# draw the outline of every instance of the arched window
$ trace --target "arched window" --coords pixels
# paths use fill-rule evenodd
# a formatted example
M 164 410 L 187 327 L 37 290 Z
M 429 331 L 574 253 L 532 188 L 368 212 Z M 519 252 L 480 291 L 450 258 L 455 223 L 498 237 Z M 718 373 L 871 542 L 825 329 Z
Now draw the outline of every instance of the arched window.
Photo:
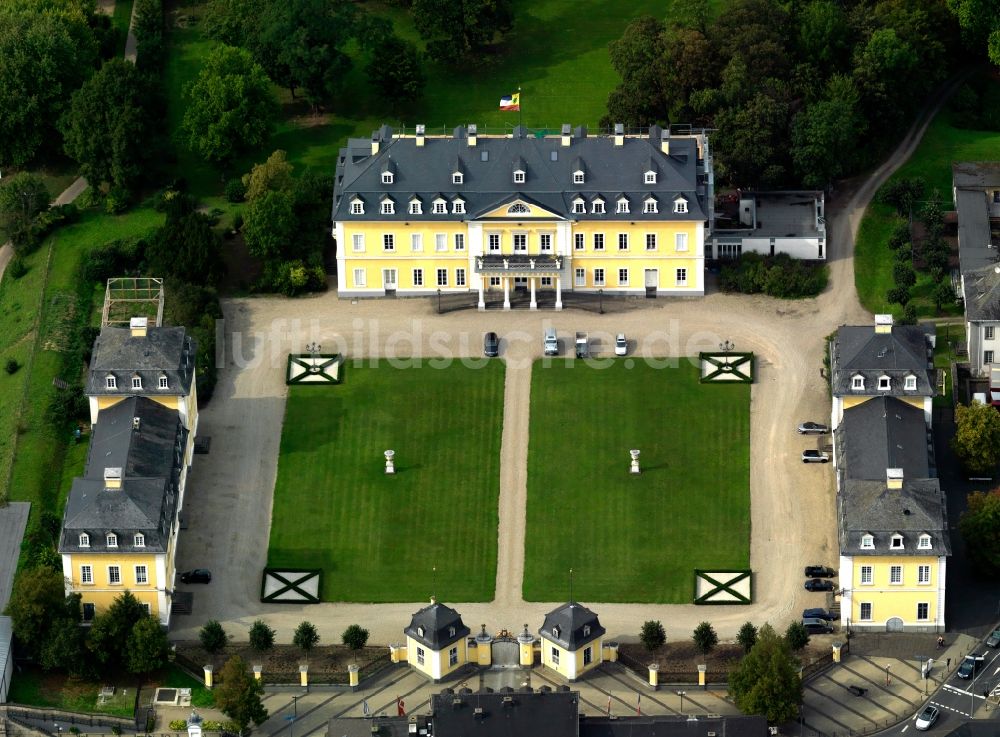
M 522 203 L 515 203 L 509 207 L 507 213 L 512 215 L 523 214 L 529 214 L 530 210 L 527 206 Z

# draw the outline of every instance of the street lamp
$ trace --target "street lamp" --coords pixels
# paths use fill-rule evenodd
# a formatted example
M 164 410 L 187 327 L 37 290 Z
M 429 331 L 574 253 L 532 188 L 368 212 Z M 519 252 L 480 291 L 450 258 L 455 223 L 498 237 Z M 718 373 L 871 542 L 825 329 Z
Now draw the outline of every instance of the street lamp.
M 439 314 L 441 314 L 441 295 L 442 293 L 441 288 L 437 288 L 438 315 Z
M 886 669 L 886 686 L 888 687 L 890 684 L 890 664 L 887 663 L 885 667 Z
M 599 289 L 599 314 L 604 314 L 603 305 L 603 289 Z
M 682 690 L 676 692 L 680 699 L 680 713 L 683 714 L 684 710 L 684 699 L 686 692 Z

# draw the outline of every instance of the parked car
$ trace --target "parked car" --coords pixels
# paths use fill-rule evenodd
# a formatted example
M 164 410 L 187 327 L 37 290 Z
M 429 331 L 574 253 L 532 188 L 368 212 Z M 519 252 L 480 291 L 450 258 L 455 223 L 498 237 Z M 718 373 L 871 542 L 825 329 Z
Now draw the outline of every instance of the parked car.
M 803 626 L 809 634 L 831 634 L 834 630 L 831 624 L 825 620 L 817 618 L 802 618 L 802 624 Z
M 804 588 L 809 591 L 830 591 L 834 590 L 834 583 L 828 579 L 813 578 L 806 581 L 804 585 Z
M 834 615 L 828 611 L 822 608 L 808 608 L 803 610 L 802 615 L 803 619 L 812 618 L 820 619 L 828 621 L 831 621 L 835 619 Z
M 858 696 L 864 696 L 867 692 L 867 688 L 860 687 L 856 685 L 849 685 L 848 689 L 853 695 Z
M 990 634 L 986 640 L 986 645 L 992 648 L 1000 647 L 1000 629 L 996 629 Z
M 195 569 L 184 572 L 180 575 L 181 582 L 186 584 L 193 583 L 200 583 L 207 584 L 211 582 L 212 576 L 210 571 L 206 569 Z
M 802 463 L 826 463 L 830 461 L 830 456 L 827 452 L 814 449 L 807 449 L 802 452 Z
M 965 657 L 957 672 L 958 678 L 968 679 L 972 678 L 978 669 L 982 666 L 983 660 L 983 655 L 970 654 Z
M 626 337 L 624 333 L 620 333 L 616 336 L 614 352 L 616 356 L 624 356 L 627 354 L 628 346 Z
M 927 705 L 918 715 L 915 722 L 915 729 L 922 731 L 929 730 L 937 720 L 939 716 L 939 710 L 935 707 L 931 705 Z
M 830 431 L 828 426 L 823 424 L 809 421 L 799 423 L 797 430 L 799 434 L 809 435 L 810 434 L 821 435 L 828 434 Z
M 547 328 L 544 335 L 543 344 L 544 355 L 549 356 L 554 356 L 559 354 L 559 344 L 556 330 L 553 328 Z
M 493 332 L 487 332 L 484 337 L 484 353 L 486 357 L 497 357 L 499 353 L 499 339 L 497 333 Z
M 810 578 L 818 577 L 825 578 L 835 577 L 837 574 L 835 570 L 829 567 L 820 565 L 813 565 L 811 566 L 805 566 L 804 573 L 805 577 Z

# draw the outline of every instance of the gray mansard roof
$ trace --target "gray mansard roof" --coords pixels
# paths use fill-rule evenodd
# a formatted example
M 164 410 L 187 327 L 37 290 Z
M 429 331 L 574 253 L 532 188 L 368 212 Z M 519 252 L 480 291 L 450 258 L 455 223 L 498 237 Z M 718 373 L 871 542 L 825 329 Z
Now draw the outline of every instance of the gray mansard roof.
M 660 143 L 664 133 L 658 126 L 651 127 L 649 136 L 626 136 L 622 146 L 615 146 L 613 136 L 588 136 L 584 127 L 574 130 L 569 147 L 563 147 L 560 136 L 537 137 L 518 127 L 510 137 L 478 135 L 473 146 L 464 127 L 456 128 L 453 136 L 427 136 L 420 147 L 413 136 L 393 137 L 393 130 L 386 125 L 369 139 L 349 139 L 348 146 L 340 151 L 336 172 L 332 218 L 336 222 L 367 221 L 463 221 L 477 218 L 495 208 L 518 199 L 525 199 L 572 220 L 618 221 L 705 220 L 707 181 L 694 138 L 669 137 L 670 155 L 661 152 Z M 436 197 L 448 201 L 447 213 L 433 215 L 431 205 Z M 623 194 L 630 199 L 630 212 L 617 214 L 615 202 Z M 380 214 L 380 202 L 387 196 L 395 202 L 395 214 Z M 409 215 L 407 206 L 414 196 L 422 201 L 422 215 Z M 652 196 L 658 201 L 657 214 L 644 213 L 643 200 Z M 365 214 L 351 215 L 351 201 L 357 197 L 365 203 Z M 679 196 L 687 200 L 687 214 L 675 214 L 673 203 Z M 573 201 L 581 196 L 587 205 L 585 214 L 572 214 Z M 465 201 L 465 214 L 452 212 L 451 202 L 457 198 Z M 591 204 L 597 197 L 605 201 L 605 213 L 593 213 Z M 586 173 L 584 184 L 573 184 L 573 173 L 581 169 Z M 644 184 L 644 175 L 649 170 L 656 172 L 656 184 Z M 513 183 L 513 171 L 525 171 L 525 183 Z M 453 184 L 452 175 L 459 170 L 463 175 L 463 184 Z M 383 172 L 393 173 L 392 184 L 382 184 Z M 372 155 L 372 140 L 379 141 L 379 152 Z
M 889 468 L 902 469 L 906 478 L 926 478 L 930 476 L 929 436 L 923 410 L 893 397 L 876 397 L 843 411 L 843 420 L 837 428 L 840 463 L 848 479 L 883 480 Z
M 87 395 L 119 395 L 131 393 L 132 379 L 137 374 L 142 380 L 142 390 L 133 390 L 151 396 L 185 396 L 189 394 L 195 373 L 196 343 L 183 327 L 149 327 L 146 335 L 141 337 L 132 336 L 130 328 L 104 327 L 94 344 L 86 390 Z M 107 378 L 110 374 L 117 379 L 117 388 L 107 389 Z M 159 389 L 161 375 L 167 377 L 167 389 Z
M 121 468 L 123 477 L 155 477 L 176 478 L 183 463 L 183 456 L 187 434 L 177 412 L 145 397 L 130 397 L 102 411 L 92 432 L 85 474 L 88 478 L 103 480 L 104 468 Z
M 831 343 L 832 357 L 832 392 L 835 396 L 856 395 L 931 396 L 935 395 L 934 374 L 927 338 L 928 330 L 933 331 L 933 326 L 908 326 L 894 325 L 889 332 L 880 333 L 872 326 L 841 326 Z M 912 374 L 917 378 L 916 389 L 908 392 L 904 389 L 905 377 Z M 884 375 L 890 377 L 890 388 L 888 392 L 878 390 L 878 378 Z M 863 390 L 852 390 L 852 379 L 856 374 L 865 378 Z
M 958 221 L 958 235 L 960 266 L 962 274 L 966 319 L 970 321 L 989 320 L 1000 320 L 1000 256 L 996 244 L 992 243 L 989 206 L 990 190 L 1000 190 L 1000 162 L 959 162 L 953 164 L 953 182 L 955 189 L 955 202 Z
M 540 635 L 549 640 L 555 642 L 567 650 L 575 651 L 592 641 L 601 638 L 607 630 L 600 624 L 597 614 L 577 602 L 569 602 L 546 614 L 543 624 L 539 631 Z
M 838 514 L 840 518 L 840 546 L 842 555 L 950 555 L 950 542 L 947 526 L 944 497 L 937 478 L 904 479 L 902 489 L 889 489 L 885 480 L 866 480 L 848 479 L 843 482 L 838 497 Z M 897 533 L 903 536 L 904 549 L 890 549 L 891 537 Z M 919 535 L 930 534 L 931 549 L 917 549 Z M 861 548 L 861 539 L 864 534 L 871 534 L 874 539 L 874 549 Z
M 404 634 L 433 650 L 439 651 L 469 635 L 470 630 L 463 622 L 459 613 L 455 610 L 443 604 L 433 601 L 429 606 L 423 608 L 413 614 L 409 626 L 404 629 Z

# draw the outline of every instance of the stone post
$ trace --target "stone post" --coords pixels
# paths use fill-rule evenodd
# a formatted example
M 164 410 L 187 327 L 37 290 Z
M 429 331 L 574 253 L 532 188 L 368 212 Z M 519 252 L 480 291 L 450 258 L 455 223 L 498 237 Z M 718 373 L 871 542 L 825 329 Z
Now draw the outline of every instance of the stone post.
M 834 663 L 840 663 L 842 655 L 842 649 L 843 643 L 839 642 L 832 642 L 832 658 Z
M 658 679 L 658 673 L 659 667 L 657 663 L 653 663 L 648 666 L 649 671 L 648 676 L 649 684 L 653 690 L 658 690 L 659 686 Z
M 213 688 L 213 678 L 214 666 L 209 664 L 204 666 L 204 680 L 206 688 L 211 689 Z
M 635 474 L 640 474 L 641 471 L 639 463 L 639 458 L 641 451 L 637 449 L 633 449 L 629 451 L 631 459 L 630 468 L 630 473 Z
M 474 639 L 477 652 L 477 662 L 480 667 L 490 667 L 492 664 L 492 651 L 491 647 L 493 639 L 486 631 L 486 625 L 482 623 L 480 632 Z
M 517 638 L 520 650 L 519 657 L 519 663 L 522 668 L 531 668 L 534 664 L 534 646 L 535 638 L 529 631 L 526 623 L 522 632 Z
M 308 688 L 308 664 L 303 664 L 299 666 L 300 678 L 300 685 L 304 688 Z
M 700 664 L 697 666 L 698 670 L 698 683 L 703 689 L 707 688 L 706 682 L 707 674 L 707 664 Z
M 356 664 L 351 664 L 348 666 L 349 678 L 349 686 L 354 690 L 358 689 L 360 678 L 359 673 L 360 667 Z
M 253 665 L 253 671 L 255 680 L 260 681 L 262 678 L 262 673 L 263 665 Z
M 385 462 L 385 473 L 389 475 L 395 474 L 394 459 L 395 451 L 390 449 L 385 451 L 384 450 Z

